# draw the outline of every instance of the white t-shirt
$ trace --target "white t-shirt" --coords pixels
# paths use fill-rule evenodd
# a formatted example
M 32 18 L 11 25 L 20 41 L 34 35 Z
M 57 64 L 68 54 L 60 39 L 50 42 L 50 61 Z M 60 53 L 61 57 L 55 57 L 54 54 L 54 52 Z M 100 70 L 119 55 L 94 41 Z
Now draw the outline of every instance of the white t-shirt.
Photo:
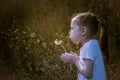
M 90 40 L 83 45 L 80 49 L 80 57 L 79 55 L 80 59 L 80 63 L 83 65 L 85 65 L 84 60 L 83 62 L 83 58 L 89 59 L 93 60 L 94 64 L 93 70 L 93 74 L 91 79 L 86 79 L 78 70 L 78 80 L 106 80 L 106 76 L 103 60 L 101 50 L 97 40 L 96 39 L 92 39 Z

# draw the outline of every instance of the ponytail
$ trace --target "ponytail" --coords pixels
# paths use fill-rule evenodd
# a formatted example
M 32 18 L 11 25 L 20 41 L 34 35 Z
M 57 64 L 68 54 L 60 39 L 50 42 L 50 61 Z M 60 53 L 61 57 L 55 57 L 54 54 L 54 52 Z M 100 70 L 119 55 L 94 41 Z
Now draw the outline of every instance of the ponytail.
M 108 63 L 109 61 L 109 56 L 108 43 L 108 33 L 107 29 L 106 24 L 105 25 L 102 21 L 101 25 L 99 37 L 100 45 L 102 51 L 106 58 L 106 61 L 104 62 Z

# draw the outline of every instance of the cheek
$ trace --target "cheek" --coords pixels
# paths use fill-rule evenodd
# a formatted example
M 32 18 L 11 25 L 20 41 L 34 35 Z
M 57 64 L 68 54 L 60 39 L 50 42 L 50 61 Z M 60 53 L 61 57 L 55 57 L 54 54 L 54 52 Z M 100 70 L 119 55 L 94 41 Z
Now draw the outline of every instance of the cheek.
M 70 32 L 70 37 L 71 39 L 74 38 L 75 34 L 75 32 L 73 31 Z
M 71 32 L 70 36 L 71 40 L 78 41 L 80 37 L 80 34 L 76 31 L 71 31 Z

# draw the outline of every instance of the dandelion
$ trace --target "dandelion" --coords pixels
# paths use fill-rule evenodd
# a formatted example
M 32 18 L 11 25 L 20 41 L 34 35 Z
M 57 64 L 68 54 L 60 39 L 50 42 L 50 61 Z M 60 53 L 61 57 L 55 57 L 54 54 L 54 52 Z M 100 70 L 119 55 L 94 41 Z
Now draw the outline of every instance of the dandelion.
M 60 45 L 62 42 L 62 40 L 57 40 L 57 39 L 53 42 L 57 45 Z
M 62 44 L 62 40 L 57 40 L 57 39 L 53 42 L 57 45 L 61 45 L 61 46 L 64 50 L 66 54 L 67 52 L 67 51 L 63 45 Z M 71 71 L 73 70 L 71 63 L 69 66 Z
M 64 50 L 66 53 L 67 51 L 63 45 L 61 44 L 62 42 L 62 40 L 57 40 L 57 39 L 53 42 L 57 45 L 60 45 Z

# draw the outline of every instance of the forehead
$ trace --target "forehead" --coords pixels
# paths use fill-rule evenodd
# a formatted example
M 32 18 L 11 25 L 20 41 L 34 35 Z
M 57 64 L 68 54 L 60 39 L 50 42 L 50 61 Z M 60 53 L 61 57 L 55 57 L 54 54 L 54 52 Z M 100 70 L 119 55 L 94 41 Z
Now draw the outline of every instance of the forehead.
M 75 21 L 74 17 L 71 21 L 71 27 L 80 27 L 76 24 L 78 23 L 76 19 Z
M 78 25 L 74 22 L 72 23 L 71 24 L 71 29 L 75 30 L 79 30 L 80 29 Z

